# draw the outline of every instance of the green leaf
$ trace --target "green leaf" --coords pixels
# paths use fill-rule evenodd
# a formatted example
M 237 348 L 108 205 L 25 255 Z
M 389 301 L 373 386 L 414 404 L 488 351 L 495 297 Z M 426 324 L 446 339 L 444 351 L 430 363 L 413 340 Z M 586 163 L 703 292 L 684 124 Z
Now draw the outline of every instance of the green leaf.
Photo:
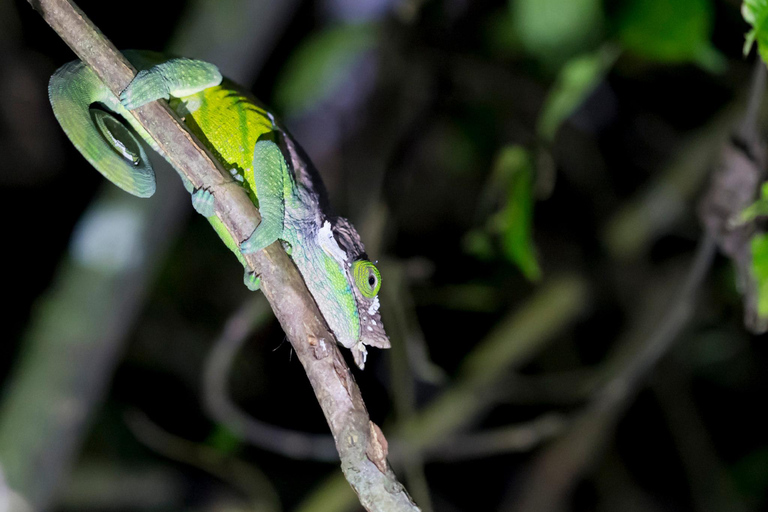
M 741 10 L 743 18 L 753 28 L 745 36 L 744 55 L 748 54 L 753 43 L 757 41 L 759 53 L 764 62 L 768 62 L 768 0 L 744 0 Z
M 753 203 L 744 209 L 739 215 L 737 220 L 731 223 L 735 225 L 740 225 L 754 220 L 759 217 L 768 216 L 768 182 L 764 182 L 761 186 L 761 190 L 760 197 Z
M 494 181 L 506 184 L 507 197 L 504 207 L 491 220 L 492 229 L 501 235 L 502 246 L 505 257 L 515 264 L 529 280 L 535 281 L 541 278 L 541 270 L 536 257 L 536 253 L 532 238 L 532 229 L 534 198 L 533 193 L 533 167 L 532 160 L 527 150 L 520 146 L 512 145 L 502 149 L 497 156 L 494 168 Z
M 556 65 L 572 56 L 587 49 L 600 40 L 603 31 L 604 17 L 601 0 L 510 0 L 511 9 L 514 29 L 523 48 L 531 55 L 545 62 Z
M 296 113 L 308 110 L 335 93 L 347 78 L 354 64 L 361 55 L 375 46 L 378 35 L 377 27 L 370 24 L 356 24 L 331 27 L 308 37 L 288 60 L 278 78 L 274 97 L 275 105 L 289 113 Z
M 714 12 L 711 0 L 629 0 L 618 21 L 619 38 L 624 46 L 631 52 L 652 60 L 668 63 L 694 62 L 711 71 L 721 71 L 725 64 L 724 57 L 712 45 L 710 40 L 713 28 Z
M 751 241 L 751 249 L 752 255 L 751 272 L 752 276 L 756 283 L 757 297 L 757 313 L 760 320 L 764 320 L 768 319 L 768 234 L 761 233 L 754 236 Z
M 580 56 L 570 60 L 561 69 L 556 80 L 545 101 L 538 120 L 537 131 L 539 136 L 545 141 L 552 141 L 558 129 L 584 101 L 600 82 L 618 57 L 619 50 L 613 46 L 605 45 L 596 52 Z

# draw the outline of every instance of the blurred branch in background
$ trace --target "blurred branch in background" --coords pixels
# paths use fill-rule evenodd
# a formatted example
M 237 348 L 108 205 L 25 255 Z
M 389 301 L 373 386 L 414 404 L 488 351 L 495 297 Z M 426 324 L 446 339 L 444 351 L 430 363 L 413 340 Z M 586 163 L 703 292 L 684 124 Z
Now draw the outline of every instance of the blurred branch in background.
M 659 304 L 652 305 L 655 314 L 646 314 L 638 332 L 634 332 L 629 339 L 640 337 L 641 342 L 635 341 L 619 344 L 620 350 L 626 355 L 616 360 L 621 363 L 610 369 L 613 377 L 602 386 L 562 436 L 554 441 L 536 456 L 531 466 L 530 473 L 517 488 L 519 495 L 509 499 L 503 510 L 523 512 L 553 512 L 561 509 L 576 483 L 594 463 L 603 451 L 612 434 L 618 420 L 639 391 L 648 374 L 659 360 L 669 349 L 693 313 L 694 295 L 705 278 L 715 252 L 715 242 L 709 237 L 705 236 L 698 249 L 694 260 L 678 296 L 656 328 L 647 338 L 642 337 L 649 322 L 653 323 L 658 316 Z
M 475 347 L 462 364 L 454 381 L 440 396 L 404 423 L 391 425 L 392 441 L 390 448 L 393 464 L 405 457 L 407 452 L 425 452 L 424 458 L 428 460 L 431 453 L 440 454 L 446 445 L 452 446 L 457 442 L 465 443 L 465 447 L 453 449 L 456 457 L 487 456 L 493 449 L 497 453 L 529 449 L 549 434 L 557 431 L 557 419 L 544 417 L 530 424 L 505 428 L 478 434 L 460 435 L 454 439 L 458 431 L 478 421 L 478 416 L 488 410 L 498 395 L 493 389 L 511 369 L 522 366 L 538 353 L 561 332 L 579 318 L 589 306 L 588 284 L 576 276 L 564 276 L 544 283 L 523 306 L 510 313 Z M 350 510 L 355 506 L 355 495 L 349 492 L 344 493 L 338 477 L 331 477 L 311 494 L 298 509 L 302 512 L 338 512 Z
M 618 209 L 607 222 L 602 233 L 607 250 L 618 259 L 630 261 L 635 260 L 662 234 L 679 222 L 705 184 L 712 162 L 718 158 L 718 151 L 733 132 L 734 128 L 743 117 L 749 99 L 747 91 L 738 89 L 736 98 L 728 104 L 704 126 L 687 137 L 668 166 L 660 170 L 654 180 Z M 760 123 L 768 122 L 768 109 L 764 104 L 757 110 Z
M 576 320 L 586 307 L 586 284 L 570 277 L 550 282 L 522 310 L 512 312 L 506 322 L 490 336 L 479 343 L 471 357 L 496 356 L 497 360 L 490 374 L 465 368 L 458 379 L 448 386 L 442 397 L 421 412 L 412 408 L 386 430 L 403 431 L 390 440 L 391 459 L 396 462 L 405 460 L 413 454 L 422 454 L 428 460 L 443 460 L 483 457 L 491 453 L 527 450 L 558 431 L 564 423 L 558 414 L 546 415 L 531 422 L 478 433 L 456 434 L 465 425 L 475 422 L 482 412 L 514 390 L 493 390 L 497 385 L 504 382 L 507 370 L 520 366 L 544 348 L 545 344 L 554 339 L 554 333 Z M 263 321 L 265 312 L 259 300 L 245 302 L 228 321 L 222 334 L 213 345 L 205 366 L 205 403 L 210 415 L 239 437 L 259 447 L 291 458 L 324 461 L 338 461 L 338 454 L 332 448 L 333 439 L 328 436 L 297 432 L 261 422 L 247 415 L 231 402 L 226 386 L 232 364 L 241 346 Z M 405 351 L 408 343 L 401 339 L 400 348 Z M 405 378 L 407 388 L 412 389 L 413 382 Z M 395 320 L 393 333 L 399 333 L 398 324 Z M 548 311 L 550 305 L 558 306 L 556 310 Z M 500 347 L 515 347 L 505 352 Z
M 141 411 L 131 411 L 126 414 L 126 422 L 133 433 L 144 444 L 166 457 L 198 468 L 217 477 L 228 485 L 239 490 L 248 500 L 248 507 L 243 509 L 253 512 L 280 512 L 282 509 L 279 498 L 273 485 L 260 469 L 229 454 L 223 454 L 215 448 L 191 442 L 174 436 L 163 430 L 151 421 Z
M 254 299 L 250 299 L 228 320 L 220 337 L 215 340 L 205 363 L 204 376 L 203 399 L 204 405 L 210 417 L 225 426 L 236 436 L 256 446 L 291 458 L 335 462 L 339 459 L 333 438 L 328 435 L 303 433 L 264 423 L 246 414 L 231 401 L 227 386 L 233 362 L 240 348 L 252 333 L 272 317 L 271 312 L 265 299 L 260 296 Z
M 61 263 L 52 288 L 37 307 L 12 378 L 7 385 L 0 412 L 0 460 L 10 486 L 36 510 L 47 510 L 52 506 L 77 454 L 90 422 L 93 409 L 101 402 L 127 334 L 140 310 L 155 271 L 172 238 L 169 234 L 179 229 L 184 195 L 170 186 L 163 186 L 157 201 L 145 202 L 110 187 L 96 200 L 81 220 L 70 248 L 68 258 Z
M 606 366 L 608 380 L 595 394 L 583 411 L 566 433 L 537 456 L 526 479 L 519 487 L 519 495 L 507 499 L 506 509 L 521 512 L 553 512 L 562 509 L 573 488 L 603 452 L 620 418 L 645 383 L 648 375 L 672 346 L 693 315 L 699 290 L 707 276 L 718 246 L 722 242 L 726 225 L 734 212 L 730 210 L 716 223 L 711 222 L 711 216 L 722 212 L 713 208 L 711 197 L 736 199 L 735 204 L 729 206 L 737 211 L 749 204 L 745 197 L 754 197 L 759 181 L 750 176 L 762 172 L 761 159 L 750 160 L 748 179 L 725 180 L 720 176 L 742 172 L 744 156 L 760 154 L 761 138 L 757 121 L 765 89 L 764 64 L 758 60 L 752 80 L 747 106 L 742 114 L 743 122 L 738 128 L 738 139 L 722 147 L 719 166 L 714 175 L 709 193 L 703 202 L 704 216 L 704 229 L 691 265 L 676 297 L 663 314 L 659 313 L 658 299 L 648 301 L 655 311 L 644 314 L 638 329 L 628 334 L 628 342 L 618 344 L 619 354 L 614 365 Z M 654 324 L 655 328 L 645 337 L 646 326 Z M 654 318 L 662 318 L 656 324 Z
M 690 483 L 693 503 L 697 512 L 717 512 L 727 510 L 733 512 L 745 512 L 750 510 L 743 501 L 715 450 L 703 421 L 693 402 L 691 390 L 691 374 L 685 366 L 678 364 L 674 365 L 662 363 L 653 379 L 652 388 L 665 414 Z
M 100 403 L 127 336 L 133 327 L 157 268 L 181 230 L 183 217 L 188 213 L 188 194 L 178 183 L 166 163 L 157 166 L 158 191 L 152 200 L 138 200 L 108 184 L 81 220 L 68 260 L 61 263 L 52 289 L 38 307 L 23 342 L 22 355 L 7 386 L 0 411 L 0 460 L 10 485 L 36 510 L 46 510 L 52 505 L 86 434 L 93 411 Z M 210 37 L 234 40 L 250 40 L 252 30 L 258 31 L 260 22 L 270 20 L 270 16 L 257 17 L 239 33 L 220 25 L 209 26 L 203 21 L 216 17 L 219 8 L 235 9 L 250 2 L 244 1 L 225 3 L 200 0 L 187 20 L 188 26 L 203 30 L 195 36 L 185 36 L 192 40 L 205 40 Z M 246 76 L 255 74 L 253 54 L 268 55 L 271 44 L 261 46 L 241 45 L 234 49 L 211 46 L 196 56 L 216 63 L 220 58 L 237 56 L 230 69 Z M 287 19 L 291 12 L 287 2 L 280 2 L 279 14 Z M 171 46 L 170 51 L 185 54 L 185 46 Z M 93 172 L 83 163 L 83 172 Z

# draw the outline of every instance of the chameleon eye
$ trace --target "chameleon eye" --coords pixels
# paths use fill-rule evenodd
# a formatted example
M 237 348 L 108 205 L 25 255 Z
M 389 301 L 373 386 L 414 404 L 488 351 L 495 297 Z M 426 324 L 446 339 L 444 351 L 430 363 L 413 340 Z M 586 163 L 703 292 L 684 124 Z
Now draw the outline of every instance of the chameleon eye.
M 352 271 L 355 283 L 358 288 L 364 297 L 369 298 L 374 298 L 380 289 L 381 281 L 381 277 L 379 271 L 370 261 L 364 260 L 359 260 L 352 263 Z

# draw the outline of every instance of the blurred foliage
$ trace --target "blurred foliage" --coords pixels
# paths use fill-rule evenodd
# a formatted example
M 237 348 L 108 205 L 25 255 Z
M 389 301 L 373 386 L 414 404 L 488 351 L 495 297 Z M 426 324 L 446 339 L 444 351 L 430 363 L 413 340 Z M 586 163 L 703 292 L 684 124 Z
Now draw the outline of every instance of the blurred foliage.
M 275 106 L 281 109 L 289 116 L 299 114 L 311 109 L 338 91 L 360 56 L 373 48 L 377 40 L 378 29 L 376 25 L 371 23 L 358 23 L 332 26 L 321 30 L 306 38 L 286 62 L 277 81 L 274 99 Z
M 502 208 L 489 219 L 489 231 L 500 236 L 504 256 L 511 262 L 517 265 L 522 272 L 529 280 L 536 281 L 541 278 L 541 270 L 538 263 L 532 237 L 534 197 L 534 168 L 531 155 L 523 147 L 511 145 L 501 149 L 496 157 L 489 188 L 502 196 Z
M 577 57 L 570 60 L 562 67 L 542 107 L 537 124 L 537 133 L 542 140 L 549 143 L 553 141 L 557 130 L 585 100 L 603 79 L 618 57 L 620 51 L 612 45 L 605 45 L 595 52 Z
M 764 216 L 768 216 L 768 182 L 761 184 L 760 196 L 757 200 L 742 211 L 737 220 L 739 224 L 747 223 L 753 221 L 759 217 Z
M 594 45 L 600 38 L 603 32 L 604 18 L 601 0 L 510 0 L 512 27 L 516 32 L 522 46 L 528 54 L 549 65 L 556 65 Z
M 618 21 L 618 33 L 620 41 L 631 52 L 644 57 L 662 62 L 676 63 L 692 61 L 711 71 L 723 70 L 724 62 L 722 55 L 712 46 L 711 39 L 714 24 L 714 8 L 711 0 L 630 0 L 625 4 Z
M 700 233 L 694 204 L 720 140 L 726 140 L 748 91 L 750 62 L 738 52 L 743 36 L 766 58 L 768 1 L 762 0 L 526 0 L 459 1 L 451 0 L 317 0 L 297 3 L 282 25 L 267 16 L 258 20 L 276 34 L 255 61 L 267 63 L 253 86 L 257 96 L 287 116 L 291 131 L 312 156 L 328 186 L 334 206 L 360 229 L 371 255 L 400 275 L 382 280 L 401 308 L 381 305 L 387 329 L 407 350 L 372 351 L 366 372 L 355 372 L 375 423 L 399 429 L 392 389 L 406 381 L 416 418 L 440 407 L 431 424 L 447 434 L 462 431 L 459 449 L 470 449 L 482 434 L 485 442 L 552 412 L 566 417 L 581 412 L 602 378 L 616 369 L 614 356 L 657 326 Z M 133 324 L 124 326 L 127 346 L 88 436 L 69 488 L 91 490 L 108 482 L 106 496 L 140 496 L 124 479 L 125 467 L 151 467 L 175 483 L 158 510 L 244 510 L 248 501 L 234 491 L 248 480 L 238 468 L 223 471 L 235 458 L 264 471 L 285 510 L 342 511 L 356 500 L 345 481 L 325 478 L 337 473 L 335 466 L 297 461 L 248 445 L 200 407 L 200 380 L 212 343 L 239 302 L 247 297 L 236 262 L 200 218 L 178 239 Z M 18 28 L 13 3 L 0 3 L 0 91 L 20 91 L 0 107 L 0 148 L 35 147 L 35 166 L 50 162 L 47 178 L 10 180 L 28 170 L 14 162 L 0 173 L 11 212 L 24 212 L 22 222 L 8 223 L 6 237 L 21 248 L 47 243 L 45 254 L 8 248 L 6 268 L 25 278 L 22 285 L 9 284 L 4 370 L 25 350 L 17 343 L 51 279 L 73 230 L 100 179 L 68 145 L 64 156 L 52 149 L 63 145 L 46 105 L 45 84 L 54 68 L 72 57 L 24 2 L 18 1 Z M 683 394 L 707 430 L 704 442 L 714 467 L 726 469 L 740 491 L 729 510 L 763 510 L 768 502 L 763 404 L 768 388 L 766 340 L 745 333 L 731 267 L 717 260 L 714 278 L 701 289 L 698 314 L 681 338 L 682 350 L 655 370 L 688 380 Z M 574 475 L 570 510 L 698 510 L 697 459 L 674 445 L 672 430 L 652 397 L 642 395 L 612 435 L 601 436 L 622 479 L 607 480 L 603 471 Z M 278 325 L 259 328 L 237 356 L 227 383 L 233 400 L 245 413 L 295 433 L 326 433 L 325 420 Z M 520 454 L 508 446 L 470 460 L 451 458 L 451 445 L 395 468 L 407 481 L 420 466 L 437 510 L 511 510 L 521 475 L 540 461 L 537 452 Z M 82 0 L 79 5 L 121 47 L 161 47 L 176 22 L 182 25 L 203 4 L 222 10 L 191 25 L 221 32 L 186 35 L 201 48 L 225 46 L 230 63 L 240 61 L 238 41 L 270 2 L 252 2 L 246 11 L 232 1 L 178 0 L 165 5 L 137 0 L 134 11 L 151 13 L 142 32 L 114 17 L 108 3 Z M 760 286 L 759 314 L 768 316 L 768 234 L 752 240 L 753 274 Z M 633 250 L 616 251 L 606 230 L 629 208 L 641 213 L 642 224 L 622 224 L 621 236 Z M 90 492 L 77 492 L 55 512 L 101 512 Z M 762 223 L 768 212 L 768 184 L 737 221 Z M 147 440 L 122 419 L 124 408 L 143 410 L 153 426 Z M 468 363 L 477 377 L 493 385 L 456 391 Z M 393 383 L 385 362 L 394 356 L 409 378 Z M 55 359 L 82 373 L 100 362 L 77 363 L 73 354 Z M 415 367 L 438 366 L 447 378 L 429 381 Z M 53 335 L 72 324 L 69 313 L 45 325 Z M 548 475 L 564 476 L 571 461 L 557 459 Z M 555 287 L 561 275 L 571 276 L 579 293 Z M 44 410 L 59 419 L 71 411 L 66 404 Z M 179 443 L 174 453 L 161 449 L 169 432 Z M 540 432 L 525 429 L 521 434 L 533 446 Z M 99 461 L 99 478 L 86 468 Z M 33 409 L 46 400 L 24 401 Z
M 751 241 L 751 252 L 752 258 L 751 271 L 752 277 L 757 281 L 757 313 L 761 319 L 768 319 L 768 234 L 756 234 Z
M 768 0 L 743 0 L 741 11 L 744 19 L 752 28 L 745 36 L 744 51 L 744 55 L 748 54 L 753 44 L 757 41 L 758 51 L 764 61 L 768 61 L 768 25 L 765 24 L 768 19 Z

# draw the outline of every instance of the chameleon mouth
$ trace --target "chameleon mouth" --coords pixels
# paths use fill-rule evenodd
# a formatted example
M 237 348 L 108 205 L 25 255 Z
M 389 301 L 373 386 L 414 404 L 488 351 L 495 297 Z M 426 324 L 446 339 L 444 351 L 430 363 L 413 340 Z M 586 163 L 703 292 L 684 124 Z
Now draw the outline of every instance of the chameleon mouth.
M 376 298 L 374 304 L 366 310 L 360 312 L 360 342 L 366 345 L 384 349 L 391 347 L 391 343 L 386 333 L 377 307 L 373 307 L 378 305 L 378 298 Z

